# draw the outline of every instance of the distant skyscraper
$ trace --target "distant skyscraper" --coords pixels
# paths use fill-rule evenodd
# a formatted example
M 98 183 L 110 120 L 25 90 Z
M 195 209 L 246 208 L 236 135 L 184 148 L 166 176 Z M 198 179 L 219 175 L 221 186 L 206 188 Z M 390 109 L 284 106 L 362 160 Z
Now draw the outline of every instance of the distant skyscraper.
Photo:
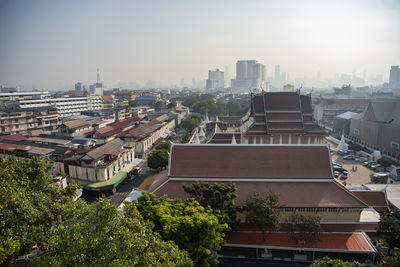
M 280 71 L 280 67 L 279 65 L 275 65 L 275 74 L 274 79 L 275 77 L 275 83 L 280 84 L 281 82 Z
M 79 82 L 75 84 L 75 96 L 83 96 L 83 86 L 81 82 Z
M 281 75 L 281 83 L 286 83 L 286 72 L 282 72 Z
M 214 89 L 223 89 L 224 87 L 224 72 L 223 72 L 218 69 L 214 70 L 216 71 L 209 70 L 208 80 L 206 82 L 206 88 L 207 90 Z
M 400 90 L 400 70 L 398 65 L 394 66 L 391 66 L 389 82 L 389 88 L 393 90 Z
M 266 78 L 266 69 L 264 65 L 259 63 L 255 60 L 239 60 L 236 64 L 236 79 L 232 79 L 232 83 L 231 86 L 233 90 L 237 90 L 242 91 L 247 90 L 250 88 L 260 88 L 260 86 L 264 86 Z

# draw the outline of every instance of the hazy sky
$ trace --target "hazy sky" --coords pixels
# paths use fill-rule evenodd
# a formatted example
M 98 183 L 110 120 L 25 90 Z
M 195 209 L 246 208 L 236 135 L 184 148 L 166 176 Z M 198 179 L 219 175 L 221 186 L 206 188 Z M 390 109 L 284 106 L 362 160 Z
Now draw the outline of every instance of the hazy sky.
M 72 88 L 75 82 L 93 83 L 96 78 L 96 67 L 100 68 L 102 81 L 111 87 L 121 81 L 126 82 L 135 81 L 143 84 L 148 80 L 155 80 L 159 84 L 178 84 L 182 78 L 189 82 L 193 77 L 206 78 L 208 70 L 228 66 L 231 76 L 235 76 L 235 64 L 238 59 L 255 59 L 267 66 L 267 76 L 273 75 L 274 64 L 280 64 L 281 70 L 290 72 L 291 77 L 309 76 L 314 78 L 319 70 L 323 79 L 337 73 L 352 73 L 355 68 L 360 77 L 365 69 L 369 73 L 389 75 L 390 65 L 400 64 L 400 1 L 339 0 L 297 1 L 239 1 L 171 1 L 165 0 L 159 1 L 145 0 L 141 1 L 109 0 L 100 1 L 14 0 L 0 0 L 0 84 L 10 85 L 20 85 L 27 89 L 34 87 L 46 89 L 61 89 Z

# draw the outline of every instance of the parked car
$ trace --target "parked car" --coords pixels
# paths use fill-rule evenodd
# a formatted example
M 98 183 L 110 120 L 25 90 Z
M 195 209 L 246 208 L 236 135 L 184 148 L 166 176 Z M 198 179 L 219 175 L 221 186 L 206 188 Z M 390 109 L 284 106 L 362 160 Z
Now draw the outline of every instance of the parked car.
M 377 163 L 374 163 L 370 165 L 372 166 L 368 167 L 372 170 L 376 170 L 381 167 L 381 165 Z
M 334 162 L 333 161 L 332 166 L 343 167 L 342 165 Z
M 354 160 L 355 158 L 355 156 L 353 155 L 347 155 L 343 157 L 343 159 L 348 160 Z
M 339 171 L 334 171 L 334 177 L 337 178 L 339 177 L 340 173 Z
M 372 166 L 370 165 L 377 164 L 376 162 L 372 161 L 366 161 L 366 163 L 365 161 L 363 165 L 369 168 Z
M 347 179 L 348 177 L 348 173 L 346 172 L 347 173 L 343 172 L 340 178 L 343 179 Z
M 348 174 L 348 171 L 342 167 L 333 166 L 333 171 L 338 171 L 340 173 L 347 172 Z

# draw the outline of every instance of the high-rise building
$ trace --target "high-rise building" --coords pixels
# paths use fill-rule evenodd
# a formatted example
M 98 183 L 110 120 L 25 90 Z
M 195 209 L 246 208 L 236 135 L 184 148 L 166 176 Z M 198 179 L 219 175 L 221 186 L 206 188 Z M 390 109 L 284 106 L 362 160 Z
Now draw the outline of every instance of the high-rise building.
M 280 71 L 280 67 L 279 65 L 275 65 L 275 73 L 274 80 L 275 78 L 275 83 L 279 84 L 281 82 Z
M 259 63 L 255 60 L 239 60 L 236 64 L 236 79 L 232 79 L 231 84 L 232 89 L 235 90 L 242 91 L 247 90 L 251 88 L 258 88 L 265 85 L 266 78 L 266 70 L 265 65 Z
M 400 90 L 400 69 L 398 65 L 394 66 L 391 66 L 389 82 L 389 88 L 393 90 Z
M 286 72 L 282 72 L 281 77 L 281 83 L 286 83 L 286 78 L 287 80 L 286 76 Z
M 209 69 L 208 79 L 206 82 L 206 88 L 207 90 L 214 89 L 223 89 L 224 87 L 224 72 L 223 72 L 218 69 L 214 70 L 216 71 L 210 70 Z
M 83 92 L 84 90 L 83 86 L 81 82 L 79 82 L 75 84 L 75 96 L 83 96 Z

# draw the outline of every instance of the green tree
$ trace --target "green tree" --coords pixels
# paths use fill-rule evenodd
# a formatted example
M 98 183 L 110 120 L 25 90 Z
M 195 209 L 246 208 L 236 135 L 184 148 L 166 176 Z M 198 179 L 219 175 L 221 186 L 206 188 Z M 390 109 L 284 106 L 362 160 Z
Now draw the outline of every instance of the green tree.
M 210 100 L 203 100 L 196 102 L 193 106 L 193 111 L 202 115 L 204 115 L 208 113 L 210 115 L 217 115 L 219 114 L 217 105 L 213 99 L 208 99 Z
M 180 143 L 188 143 L 190 139 L 191 135 L 189 132 L 186 132 L 182 137 L 180 141 Z
M 362 150 L 362 146 L 358 144 L 350 142 L 348 146 L 349 151 L 350 150 L 354 150 L 353 151 L 357 152 L 361 150 Z
M 298 213 L 295 213 L 289 217 L 288 221 L 290 232 L 292 235 L 292 237 L 297 243 L 302 242 L 314 243 L 314 242 L 318 241 L 318 235 L 321 233 L 322 229 L 320 225 L 320 217 L 316 216 L 310 216 L 302 215 Z
M 190 132 L 191 132 L 200 125 L 200 123 L 197 119 L 190 117 L 189 117 L 185 119 L 182 124 L 182 127 Z
M 83 201 L 73 202 L 64 205 L 59 224 L 49 230 L 40 245 L 40 249 L 46 253 L 39 257 L 35 257 L 33 261 L 39 266 L 161 266 L 191 266 L 192 262 L 187 253 L 181 250 L 172 242 L 165 242 L 156 234 L 152 232 L 149 224 L 144 222 L 134 204 L 127 203 L 124 209 L 124 215 L 105 199 L 100 199 L 96 204 L 87 204 Z
M 174 102 L 170 102 L 167 106 L 168 109 L 176 108 L 177 104 L 177 103 L 173 101 Z
M 153 223 L 153 230 L 159 233 L 164 241 L 172 240 L 182 249 L 187 251 L 196 266 L 208 266 L 211 264 L 218 264 L 218 256 L 217 251 L 219 251 L 224 241 L 224 235 L 227 225 L 219 222 L 217 217 L 214 216 L 211 209 L 202 207 L 195 199 L 191 198 L 185 200 L 185 201 L 169 199 L 165 197 L 158 198 L 152 194 L 144 194 L 139 198 L 136 205 L 143 218 Z
M 169 151 L 171 146 L 171 145 L 170 141 L 165 141 L 160 143 L 156 146 L 155 150 L 165 150 Z
M 395 157 L 398 158 L 396 159 L 400 161 L 400 151 L 398 151 L 395 153 Z
M 236 207 L 234 200 L 237 196 L 236 191 L 236 185 L 232 183 L 226 185 L 218 183 L 211 183 L 197 181 L 190 186 L 186 185 L 183 185 L 184 190 L 192 197 L 198 201 L 203 207 L 211 207 L 214 213 L 222 223 L 226 223 L 229 227 L 228 231 L 236 228 L 240 222 L 240 219 L 237 218 L 237 212 L 241 211 L 241 207 Z
M 396 267 L 400 266 L 400 252 L 397 252 L 395 256 L 396 257 L 392 257 L 388 256 L 384 257 L 384 262 L 385 262 L 384 266 L 387 267 Z
M 265 231 L 275 231 L 279 229 L 279 220 L 281 213 L 281 205 L 279 201 L 279 196 L 272 192 L 266 195 L 262 195 L 256 192 L 254 194 L 248 197 L 245 204 L 246 218 L 246 222 L 253 224 L 259 227 L 262 232 L 263 241 L 265 241 Z
M 391 159 L 386 157 L 383 157 L 379 159 L 378 158 L 377 163 L 381 164 L 384 168 L 385 172 L 386 170 L 386 168 L 392 165 L 392 161 Z
M 169 155 L 169 151 L 164 149 L 160 149 L 152 152 L 148 158 L 148 167 L 153 168 L 151 169 L 161 170 L 166 167 L 168 166 Z
M 385 240 L 387 245 L 388 245 L 388 254 L 389 256 L 392 250 L 392 249 L 396 247 L 400 247 L 400 226 L 398 225 L 396 220 L 389 214 L 383 214 L 380 219 L 378 230 L 378 234 L 382 235 Z
M 193 95 L 190 96 L 183 100 L 182 104 L 187 107 L 191 108 L 197 101 L 199 101 L 198 97 Z
M 189 116 L 190 118 L 194 119 L 200 123 L 202 122 L 202 120 L 200 116 L 201 115 L 195 114 L 193 114 Z
M 42 160 L 41 158 L 23 159 L 18 160 L 13 157 L 0 157 L 0 265 L 11 265 L 16 257 L 30 253 L 31 249 L 38 241 L 43 233 L 55 223 L 62 210 L 61 205 L 68 200 L 74 198 L 77 187 L 76 185 L 69 186 L 68 190 L 64 190 L 53 182 L 50 174 L 53 163 L 48 160 Z
M 326 256 L 325 258 L 315 260 L 311 266 L 312 267 L 325 267 L 329 266 L 336 267 L 361 267 L 364 266 L 360 263 L 355 261 L 351 262 L 343 261 L 339 259 L 332 259 Z

